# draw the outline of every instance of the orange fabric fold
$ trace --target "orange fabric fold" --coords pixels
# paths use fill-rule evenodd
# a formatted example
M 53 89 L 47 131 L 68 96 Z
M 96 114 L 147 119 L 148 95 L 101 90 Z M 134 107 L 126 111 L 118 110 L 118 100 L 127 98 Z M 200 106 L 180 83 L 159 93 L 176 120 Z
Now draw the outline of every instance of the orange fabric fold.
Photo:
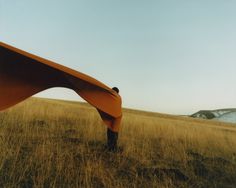
M 87 75 L 69 68 L 37 56 L 11 46 L 4 43 L 0 42 L 0 111 L 8 108 L 24 100 L 37 93 L 50 88 L 57 87 L 65 87 L 73 90 L 85 100 L 97 109 L 104 122 L 112 131 L 119 132 L 120 122 L 122 116 L 121 99 L 120 95 L 104 84 L 97 80 Z

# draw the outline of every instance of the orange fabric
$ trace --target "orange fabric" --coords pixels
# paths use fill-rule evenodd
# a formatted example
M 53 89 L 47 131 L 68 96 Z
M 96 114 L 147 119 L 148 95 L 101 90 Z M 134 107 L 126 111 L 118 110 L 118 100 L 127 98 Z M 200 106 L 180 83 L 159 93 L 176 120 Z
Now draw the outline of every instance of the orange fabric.
M 0 111 L 12 106 L 20 102 L 37 93 L 50 88 L 57 87 L 65 87 L 73 90 L 85 100 L 97 109 L 105 124 L 112 130 L 118 132 L 121 123 L 117 123 L 122 116 L 121 101 L 121 97 L 117 93 L 107 86 L 95 79 L 87 75 L 45 59 L 26 52 L 1 42 L 0 43 Z

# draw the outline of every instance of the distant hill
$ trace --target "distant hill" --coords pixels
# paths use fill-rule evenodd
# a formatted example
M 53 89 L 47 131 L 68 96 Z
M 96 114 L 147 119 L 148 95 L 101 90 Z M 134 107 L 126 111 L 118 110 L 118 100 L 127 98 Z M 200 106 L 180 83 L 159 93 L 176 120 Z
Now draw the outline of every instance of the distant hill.
M 208 119 L 215 120 L 219 121 L 232 123 L 236 123 L 236 108 L 227 108 L 229 109 L 225 109 L 209 110 L 201 110 L 191 115 L 190 117 L 204 119 Z

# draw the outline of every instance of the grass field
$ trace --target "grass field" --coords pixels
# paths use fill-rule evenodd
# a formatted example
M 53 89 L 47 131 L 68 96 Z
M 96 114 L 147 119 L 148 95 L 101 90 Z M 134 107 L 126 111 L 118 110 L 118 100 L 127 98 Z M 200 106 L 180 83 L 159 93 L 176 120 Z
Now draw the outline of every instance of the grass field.
M 236 126 L 231 124 L 161 114 L 124 109 L 124 113 L 119 140 L 119 144 L 123 151 L 117 153 L 107 152 L 104 148 L 106 141 L 106 128 L 103 124 L 95 109 L 84 103 L 32 98 L 6 111 L 0 113 L 0 187 L 118 187 L 197 187 L 236 187 Z

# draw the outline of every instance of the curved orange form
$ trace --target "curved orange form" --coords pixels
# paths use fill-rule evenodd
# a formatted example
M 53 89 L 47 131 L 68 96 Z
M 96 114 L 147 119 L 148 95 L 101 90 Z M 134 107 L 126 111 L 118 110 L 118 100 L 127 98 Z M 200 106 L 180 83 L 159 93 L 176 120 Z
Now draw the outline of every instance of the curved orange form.
M 45 59 L 21 50 L 1 42 L 0 43 L 0 111 L 12 106 L 20 102 L 41 91 L 54 87 L 65 87 L 73 90 L 85 100 L 97 109 L 105 124 L 113 131 L 118 132 L 122 115 L 121 102 L 121 97 L 117 93 L 107 86 L 95 79 L 85 74 L 79 72 Z

